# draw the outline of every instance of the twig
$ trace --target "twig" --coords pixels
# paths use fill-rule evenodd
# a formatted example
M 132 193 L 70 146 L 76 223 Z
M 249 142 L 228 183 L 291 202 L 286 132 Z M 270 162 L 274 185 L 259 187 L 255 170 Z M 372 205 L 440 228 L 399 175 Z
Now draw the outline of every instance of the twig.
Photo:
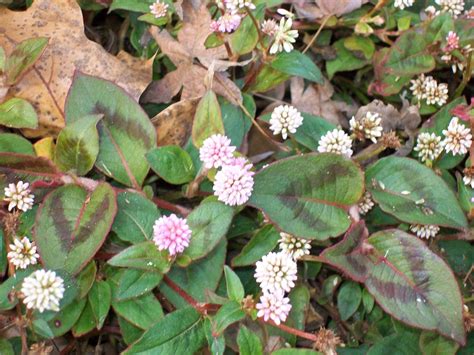
M 332 15 L 326 15 L 321 23 L 321 24 L 317 31 L 305 48 L 302 53 L 305 54 L 307 51 L 313 44 L 316 40 L 324 27 L 331 16 Z
M 189 304 L 199 312 L 204 315 L 206 312 L 202 305 L 191 296 L 178 285 L 173 281 L 166 275 L 164 275 L 163 280 L 166 284 L 182 298 Z
M 467 59 L 467 64 L 464 73 L 462 82 L 460 84 L 456 90 L 453 99 L 454 99 L 461 96 L 463 91 L 468 83 L 469 83 L 471 77 L 472 67 L 472 52 L 470 52 Z
M 277 324 L 272 321 L 265 322 L 261 320 L 259 320 L 261 323 L 266 324 L 264 323 L 269 324 L 282 330 L 288 333 L 314 342 L 315 341 L 317 340 L 317 336 L 313 334 L 294 328 L 287 326 L 283 324 Z

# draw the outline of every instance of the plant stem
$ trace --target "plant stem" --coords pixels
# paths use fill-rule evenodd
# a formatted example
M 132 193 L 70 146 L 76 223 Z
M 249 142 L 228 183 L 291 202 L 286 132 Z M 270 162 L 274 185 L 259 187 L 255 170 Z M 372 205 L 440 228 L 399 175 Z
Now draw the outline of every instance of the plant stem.
M 279 325 L 270 320 L 271 321 L 265 322 L 261 320 L 260 321 L 260 322 L 269 324 L 282 330 L 288 333 L 314 342 L 315 341 L 317 340 L 317 336 L 313 334 L 294 328 L 287 326 L 283 324 L 279 324 Z
M 300 260 L 305 261 L 316 262 L 325 263 L 326 261 L 326 259 L 320 256 L 312 255 L 305 255 L 301 257 Z
M 305 48 L 302 53 L 305 54 L 310 47 L 311 47 L 318 37 L 324 27 L 331 16 L 332 15 L 326 15 L 320 25 L 317 31 Z
M 468 56 L 467 60 L 467 64 L 464 72 L 463 79 L 459 86 L 458 87 L 455 92 L 454 95 L 453 99 L 460 97 L 466 86 L 469 82 L 471 77 L 472 67 L 472 51 Z
M 173 281 L 166 275 L 164 275 L 163 280 L 167 285 L 189 304 L 199 312 L 202 314 L 206 314 L 206 308 L 204 307 L 178 285 Z
M 262 53 L 264 53 L 264 58 L 266 54 L 266 48 L 263 42 L 263 37 L 260 28 L 256 19 L 250 10 L 246 6 L 245 9 L 248 15 L 251 19 L 257 31 L 258 37 L 258 41 L 260 45 L 262 48 Z

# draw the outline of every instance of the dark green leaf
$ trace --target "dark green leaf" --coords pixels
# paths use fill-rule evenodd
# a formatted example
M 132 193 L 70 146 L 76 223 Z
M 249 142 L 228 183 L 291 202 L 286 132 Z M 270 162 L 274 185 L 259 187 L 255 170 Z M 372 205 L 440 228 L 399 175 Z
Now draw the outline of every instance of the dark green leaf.
M 128 300 L 120 301 L 113 299 L 112 302 L 112 306 L 115 312 L 122 317 L 135 326 L 145 330 L 149 328 L 158 321 L 163 318 L 163 311 L 160 303 L 152 293 L 149 293 L 142 296 Z
M 320 70 L 309 57 L 302 53 L 296 50 L 289 52 L 282 52 L 276 56 L 276 58 L 270 63 L 271 67 L 289 75 L 299 76 L 319 84 L 323 84 L 323 78 L 322 74 Z
M 160 282 L 163 277 L 162 273 L 131 269 L 125 269 L 120 279 L 120 282 L 117 290 L 116 297 L 117 300 L 123 300 L 133 298 L 144 294 L 152 291 Z
M 91 312 L 97 329 L 101 329 L 103 325 L 109 311 L 111 303 L 111 299 L 112 295 L 111 290 L 109 284 L 105 281 L 96 281 L 92 287 L 88 295 L 88 299 L 90 306 Z
M 260 340 L 258 336 L 243 325 L 241 325 L 237 338 L 237 342 L 239 347 L 239 351 L 240 355 L 263 355 L 263 348 Z
M 360 169 L 351 161 L 337 154 L 323 153 L 325 154 L 306 154 L 279 161 L 265 168 L 255 175 L 254 191 L 249 202 L 253 206 L 262 209 L 266 216 L 281 229 L 286 232 L 299 237 L 322 240 L 342 234 L 350 226 L 350 220 L 347 214 L 348 207 L 358 201 L 362 194 L 363 188 L 363 178 Z
M 93 260 L 77 275 L 76 280 L 78 287 L 79 293 L 78 298 L 82 298 L 86 296 L 94 283 L 97 271 L 97 267 L 95 261 Z
M 239 302 L 244 298 L 245 294 L 244 288 L 238 276 L 231 268 L 224 264 L 224 270 L 227 289 L 227 295 L 229 299 Z
M 69 331 L 78 320 L 86 304 L 86 298 L 79 300 L 72 303 L 59 312 L 55 314 L 53 318 L 47 322 L 48 324 L 55 338 L 56 337 L 61 336 Z
M 123 338 L 124 342 L 128 345 L 129 345 L 137 340 L 143 335 L 144 331 L 144 330 L 135 326 L 123 318 L 119 316 L 118 321 Z
M 32 155 L 36 155 L 33 145 L 26 139 L 19 135 L 14 134 L 10 133 L 2 133 L 0 136 L 0 152 L 7 152 L 23 154 Z
M 342 285 L 338 293 L 337 302 L 338 309 L 342 320 L 344 321 L 348 319 L 355 313 L 359 306 L 362 300 L 362 294 L 360 286 L 357 283 L 348 281 L 342 284 Z
M 369 313 L 371 312 L 374 306 L 375 302 L 375 300 L 373 296 L 364 288 L 362 292 L 362 301 L 366 312 Z
M 432 332 L 424 331 L 421 335 L 419 341 L 419 347 L 423 354 L 430 355 L 455 355 L 459 346 L 459 345 L 454 342 L 443 337 L 438 334 Z
M 235 301 L 230 301 L 221 307 L 213 318 L 211 322 L 212 322 L 213 334 L 217 334 L 219 335 L 223 333 L 226 328 L 232 324 L 237 322 L 241 320 L 245 317 L 245 313 L 242 309 L 241 305 Z
M 460 275 L 466 275 L 474 263 L 474 245 L 466 241 L 460 240 L 440 240 L 438 243 L 444 255 L 454 272 Z
M 335 59 L 326 62 L 326 69 L 330 80 L 333 77 L 335 73 L 342 71 L 350 71 L 362 68 L 370 62 L 365 58 L 361 58 L 355 55 L 349 50 L 344 46 L 345 39 L 342 39 L 335 42 L 333 46 L 336 51 L 336 55 Z
M 79 318 L 72 328 L 72 332 L 75 337 L 79 337 L 91 331 L 95 328 L 96 324 L 92 310 L 89 302 L 87 302 Z
M 165 273 L 169 270 L 170 263 L 164 252 L 160 252 L 156 246 L 152 241 L 147 241 L 129 247 L 109 260 L 108 263 L 113 266 L 134 268 L 144 270 L 155 271 Z
M 243 20 L 238 29 L 234 33 L 229 36 L 229 42 L 232 49 L 233 53 L 240 55 L 250 53 L 254 49 L 258 42 L 258 32 L 250 16 L 246 16 Z M 253 16 L 259 20 L 263 19 L 265 7 L 261 3 L 253 12 Z
M 193 142 L 196 147 L 200 148 L 205 140 L 214 134 L 225 134 L 225 131 L 222 119 L 220 107 L 216 95 L 213 91 L 208 91 L 201 99 L 198 104 L 195 115 L 192 128 L 192 138 Z
M 384 338 L 371 347 L 367 353 L 367 355 L 386 355 L 389 348 L 390 350 L 390 355 L 409 355 L 420 354 L 420 350 L 418 346 L 418 336 L 414 334 L 410 333 L 401 333 L 399 334 L 394 334 Z
M 247 266 L 253 264 L 271 251 L 277 246 L 280 235 L 278 231 L 270 224 L 265 226 L 261 229 L 251 238 L 249 242 L 245 244 L 240 253 L 232 259 L 232 266 Z
M 156 147 L 146 154 L 147 159 L 153 171 L 164 180 L 169 183 L 177 185 L 183 184 L 192 181 L 196 172 L 191 158 L 187 152 L 178 146 L 170 145 L 171 146 Z

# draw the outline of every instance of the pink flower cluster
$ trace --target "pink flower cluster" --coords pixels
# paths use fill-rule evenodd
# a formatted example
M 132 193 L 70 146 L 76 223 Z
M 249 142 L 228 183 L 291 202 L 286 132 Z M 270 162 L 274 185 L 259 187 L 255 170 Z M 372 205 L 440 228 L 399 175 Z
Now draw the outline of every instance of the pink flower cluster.
M 171 256 L 182 253 L 189 244 L 192 232 L 187 223 L 186 219 L 180 218 L 173 214 L 169 216 L 163 216 L 156 221 L 153 228 L 154 232 L 153 238 L 155 243 L 159 250 L 167 250 Z
M 253 190 L 254 181 L 253 178 L 254 172 L 250 169 L 254 168 L 245 157 L 233 157 L 236 147 L 230 145 L 230 138 L 217 134 L 206 139 L 200 149 L 200 158 L 203 163 L 205 168 L 223 168 L 216 174 L 213 188 L 214 192 L 218 199 L 228 205 L 233 206 L 245 204 L 250 197 Z
M 213 20 L 210 25 L 211 30 L 214 32 L 230 33 L 236 30 L 239 26 L 241 22 L 241 16 L 236 13 L 225 13 L 216 20 Z

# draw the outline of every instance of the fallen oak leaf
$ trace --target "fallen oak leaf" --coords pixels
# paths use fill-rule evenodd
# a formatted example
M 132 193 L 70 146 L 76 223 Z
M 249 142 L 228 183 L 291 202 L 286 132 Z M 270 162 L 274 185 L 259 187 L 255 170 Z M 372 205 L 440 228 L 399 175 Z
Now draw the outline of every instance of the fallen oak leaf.
M 7 99 L 9 95 L 25 99 L 33 104 L 39 117 L 39 130 L 24 130 L 25 134 L 32 137 L 55 135 L 64 127 L 64 115 L 63 111 L 66 98 L 75 70 L 79 70 L 88 74 L 101 77 L 113 81 L 127 91 L 136 101 L 150 81 L 152 73 L 151 69 L 152 59 L 146 62 L 137 60 L 124 53 L 116 57 L 108 53 L 98 44 L 88 39 L 85 35 L 81 9 L 75 0 L 36 0 L 27 10 L 21 12 L 0 8 L 0 46 L 4 47 L 7 52 L 11 52 L 14 46 L 27 38 L 36 37 L 49 37 L 49 43 L 44 52 L 29 72 L 16 84 L 10 88 Z
M 160 80 L 151 83 L 142 97 L 142 102 L 166 103 L 171 101 L 173 97 L 181 91 L 181 100 L 202 97 L 207 90 L 204 80 L 213 61 L 218 61 L 217 66 L 221 69 L 225 69 L 225 64 L 219 61 L 227 58 L 227 53 L 224 47 L 206 48 L 204 44 L 207 38 L 211 33 L 210 27 L 211 17 L 204 2 L 197 9 L 188 1 L 183 3 L 184 15 L 183 26 L 175 39 L 165 30 L 160 30 L 156 27 L 151 27 L 149 31 L 159 46 L 162 52 L 167 55 L 177 68 L 173 71 L 167 74 Z M 237 105 L 242 102 L 241 92 L 235 84 L 222 73 L 215 73 L 212 88 L 215 92 Z M 194 63 L 196 58 L 200 65 Z

